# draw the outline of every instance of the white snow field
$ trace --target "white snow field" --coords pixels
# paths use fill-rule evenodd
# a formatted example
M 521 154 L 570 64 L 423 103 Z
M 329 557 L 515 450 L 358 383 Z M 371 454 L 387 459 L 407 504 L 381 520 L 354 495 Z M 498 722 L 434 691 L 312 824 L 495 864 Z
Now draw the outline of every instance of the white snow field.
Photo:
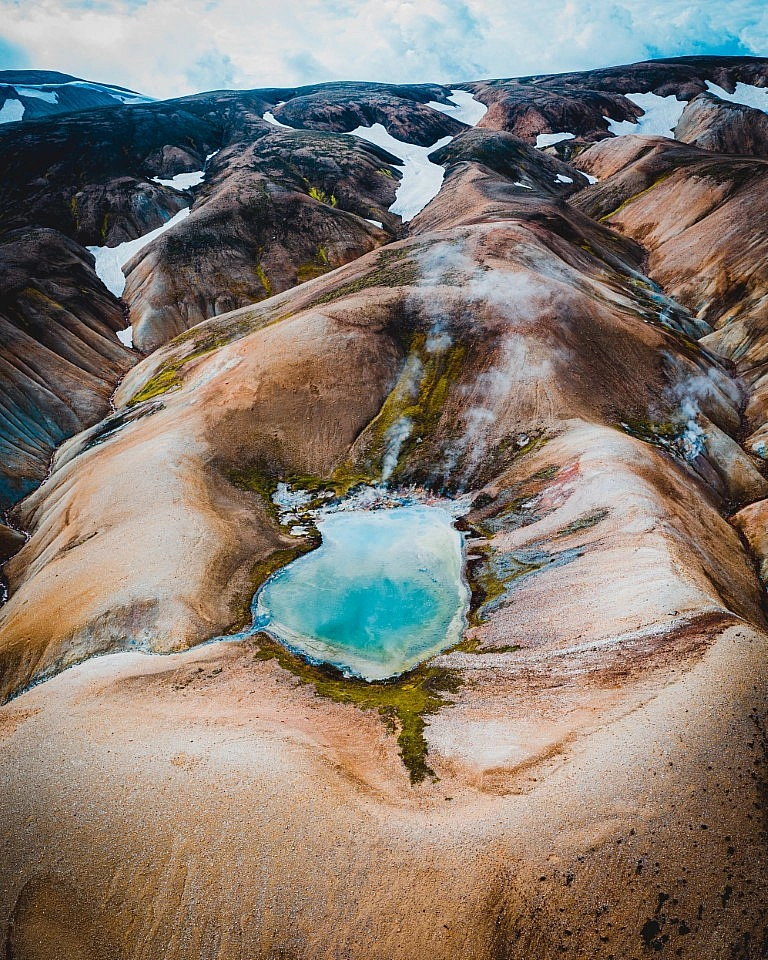
M 453 89 L 447 99 L 453 104 L 444 104 L 432 100 L 426 105 L 435 110 L 450 116 L 472 127 L 478 123 L 488 111 L 488 107 L 474 97 L 474 95 L 466 91 Z
M 87 246 L 88 251 L 95 257 L 95 272 L 105 285 L 116 297 L 120 297 L 125 289 L 126 281 L 122 268 L 136 253 L 163 233 L 188 216 L 190 212 L 190 208 L 186 206 L 160 227 L 136 239 L 124 242 L 115 247 Z
M 132 325 L 117 333 L 117 339 L 127 347 L 133 349 L 133 330 Z
M 171 178 L 167 179 L 156 177 L 152 178 L 153 181 L 159 184 L 181 190 L 196 186 L 203 182 L 205 174 L 203 170 L 191 172 L 181 173 Z
M 128 90 L 120 90 L 101 84 L 95 82 L 80 80 L 76 80 L 61 84 L 45 84 L 46 87 L 57 86 L 75 86 L 87 88 L 99 91 L 124 104 L 137 103 L 149 103 L 154 102 L 154 99 Z
M 40 99 L 52 104 L 58 103 L 58 95 L 56 92 L 42 89 L 42 87 L 32 86 L 13 86 L 18 95 Z
M 266 111 L 263 116 L 262 119 L 270 124 L 287 129 L 295 129 L 277 120 L 272 111 Z M 274 105 L 276 109 L 280 107 L 287 101 L 282 101 Z
M 662 136 L 674 140 L 674 130 L 688 101 L 680 101 L 673 95 L 662 97 L 653 93 L 625 94 L 626 98 L 644 110 L 644 114 L 635 122 L 631 120 L 621 121 L 612 120 L 608 117 L 603 117 L 608 123 L 608 130 L 616 136 L 627 135 Z
M 389 209 L 391 213 L 399 215 L 403 222 L 409 222 L 436 196 L 440 189 L 445 173 L 443 167 L 428 160 L 429 153 L 451 142 L 452 137 L 446 136 L 430 146 L 424 147 L 399 140 L 390 135 L 381 123 L 377 123 L 370 127 L 360 126 L 349 133 L 384 149 L 394 156 L 401 160 L 402 179 L 397 189 L 395 201 Z
M 21 101 L 16 99 L 6 99 L 0 111 L 0 123 L 14 122 L 22 120 L 25 108 Z
M 768 88 L 762 88 L 740 82 L 737 82 L 735 92 L 731 94 L 721 87 L 710 81 L 706 81 L 707 91 L 723 100 L 756 108 L 764 112 L 768 112 Z
M 568 132 L 556 132 L 558 133 L 542 134 L 537 135 L 537 139 L 535 145 L 538 150 L 561 142 L 575 138 L 575 134 Z
M 177 174 L 173 177 L 168 179 L 157 177 L 152 178 L 153 182 L 179 190 L 184 190 L 201 184 L 205 178 L 207 170 L 208 163 L 220 150 L 216 150 L 206 156 L 204 166 L 202 170 Z

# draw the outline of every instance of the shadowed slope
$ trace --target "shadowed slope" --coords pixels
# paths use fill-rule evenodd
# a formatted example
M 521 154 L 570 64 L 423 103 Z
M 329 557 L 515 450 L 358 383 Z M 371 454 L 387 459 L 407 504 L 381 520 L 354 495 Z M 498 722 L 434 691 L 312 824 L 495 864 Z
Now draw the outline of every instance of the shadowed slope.
M 133 362 L 130 352 L 117 340 L 116 331 L 125 327 L 123 310 L 94 274 L 91 256 L 75 243 L 53 230 L 9 232 L 0 238 L 0 452 L 0 509 L 9 507 L 37 486 L 45 477 L 52 452 L 65 439 L 106 414 L 114 383 Z

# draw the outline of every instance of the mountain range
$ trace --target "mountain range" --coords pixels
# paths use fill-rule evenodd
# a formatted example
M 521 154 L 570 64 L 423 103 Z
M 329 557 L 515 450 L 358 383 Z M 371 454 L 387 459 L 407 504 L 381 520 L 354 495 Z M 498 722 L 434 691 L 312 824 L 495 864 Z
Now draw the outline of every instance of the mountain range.
M 139 958 L 381 958 L 509 960 L 536 957 L 761 959 L 768 943 L 768 887 L 765 876 L 768 755 L 766 583 L 768 579 L 768 58 L 684 57 L 567 74 L 422 85 L 347 82 L 206 93 L 166 101 L 49 71 L 0 71 L 0 557 L 4 591 L 0 614 L 0 940 L 8 960 Z M 303 506 L 382 496 L 455 505 L 470 597 L 461 642 L 392 679 L 373 682 L 300 655 L 253 620 L 252 598 L 271 576 L 320 544 Z

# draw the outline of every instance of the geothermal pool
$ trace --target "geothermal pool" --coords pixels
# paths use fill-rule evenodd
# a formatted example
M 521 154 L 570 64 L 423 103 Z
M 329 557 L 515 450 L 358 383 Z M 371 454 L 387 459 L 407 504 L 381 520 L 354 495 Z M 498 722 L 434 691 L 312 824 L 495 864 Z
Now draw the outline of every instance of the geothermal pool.
M 329 512 L 314 520 L 323 540 L 321 546 L 284 567 L 263 584 L 254 599 L 254 629 L 262 629 L 293 650 L 316 662 L 325 662 L 368 680 L 381 680 L 401 673 L 461 640 L 470 594 L 463 577 L 463 539 L 453 524 L 454 517 L 446 507 L 419 503 L 384 509 Z

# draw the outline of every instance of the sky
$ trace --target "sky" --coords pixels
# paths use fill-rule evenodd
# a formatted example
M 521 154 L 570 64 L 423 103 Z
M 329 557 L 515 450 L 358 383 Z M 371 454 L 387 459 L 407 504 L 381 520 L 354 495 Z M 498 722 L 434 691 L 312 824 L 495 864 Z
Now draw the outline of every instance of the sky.
M 30 68 L 56 70 L 83 78 L 121 85 L 159 99 L 212 89 L 287 86 L 343 79 L 395 82 L 455 81 L 579 70 L 658 57 L 701 54 L 768 55 L 768 5 L 762 0 L 619 0 L 344 0 L 29 0 L 0 0 L 0 69 Z

